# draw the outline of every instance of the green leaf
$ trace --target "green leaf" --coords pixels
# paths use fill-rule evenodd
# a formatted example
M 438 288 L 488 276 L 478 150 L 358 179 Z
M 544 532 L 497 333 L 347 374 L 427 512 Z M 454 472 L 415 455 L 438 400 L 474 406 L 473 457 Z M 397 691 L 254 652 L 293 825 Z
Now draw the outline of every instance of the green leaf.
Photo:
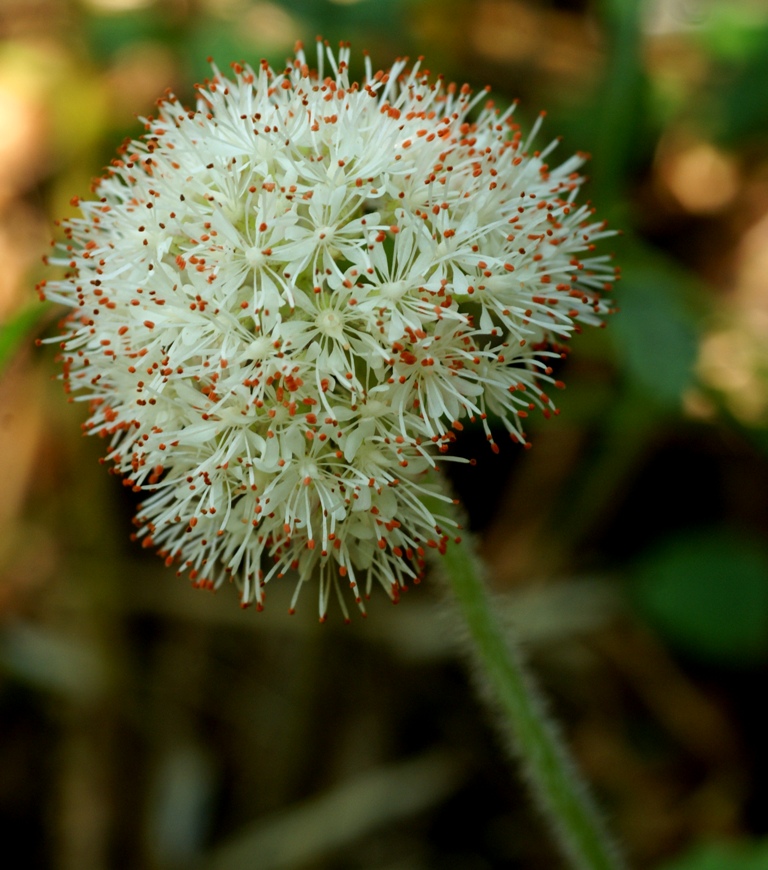
M 657 870 L 766 870 L 768 866 L 768 841 L 749 843 L 716 844 L 698 845 L 681 857 L 669 863 L 665 864 Z
M 698 343 L 698 332 L 694 317 L 682 300 L 675 276 L 654 267 L 635 263 L 628 264 L 622 280 L 617 287 L 616 298 L 620 312 L 610 321 L 611 331 L 619 357 L 632 381 L 661 406 L 679 407 L 681 395 L 692 383 Z
M 608 50 L 603 78 L 598 87 L 591 110 L 585 114 L 593 119 L 593 126 L 587 132 L 592 142 L 591 149 L 594 160 L 589 170 L 593 178 L 591 192 L 604 209 L 608 203 L 621 199 L 625 188 L 627 171 L 637 146 L 643 139 L 643 128 L 646 118 L 646 85 L 642 59 L 642 34 L 641 19 L 643 4 L 638 0 L 602 0 L 599 6 Z
M 757 542 L 719 530 L 681 535 L 657 547 L 643 559 L 634 572 L 632 590 L 636 603 L 651 625 L 680 650 L 704 659 L 737 664 L 764 659 L 768 650 L 768 552 Z
M 733 146 L 746 139 L 765 139 L 768 135 L 768 88 L 757 84 L 765 82 L 768 75 L 768 26 L 754 31 L 752 51 L 734 64 L 729 75 L 722 75 L 711 96 L 716 107 L 714 115 L 717 137 L 722 144 Z
M 36 325 L 49 310 L 48 305 L 35 304 L 21 310 L 7 322 L 0 325 L 0 372 L 2 371 L 18 348 L 31 334 L 33 329 Z
M 96 12 L 86 15 L 84 19 L 84 31 L 87 37 L 91 54 L 100 62 L 108 62 L 126 48 L 137 43 L 148 41 L 162 40 L 167 29 L 158 10 L 150 8 L 144 9 L 102 13 Z

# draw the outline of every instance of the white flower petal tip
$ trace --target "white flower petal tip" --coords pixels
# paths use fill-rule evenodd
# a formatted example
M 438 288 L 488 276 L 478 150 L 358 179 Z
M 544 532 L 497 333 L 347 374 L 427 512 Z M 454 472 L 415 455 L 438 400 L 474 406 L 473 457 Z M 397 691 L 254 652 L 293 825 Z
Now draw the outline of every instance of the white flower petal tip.
M 479 421 L 497 451 L 487 415 L 499 418 L 515 442 L 528 444 L 521 424 L 530 411 L 554 408 L 545 388 L 559 385 L 551 369 L 579 324 L 600 324 L 610 307 L 600 297 L 616 275 L 608 257 L 593 254 L 595 242 L 610 233 L 578 202 L 580 155 L 553 167 L 546 162 L 553 146 L 534 152 L 513 119 L 513 107 L 501 112 L 464 87 L 432 82 L 419 68 L 398 60 L 386 74 L 368 68 L 361 84 L 348 80 L 349 49 L 319 45 L 315 72 L 300 47 L 285 71 L 234 65 L 234 79 L 215 71 L 190 110 L 168 95 L 140 140 L 129 142 L 95 188 L 96 199 L 77 202 L 81 215 L 62 224 L 66 238 L 50 262 L 67 270 L 66 277 L 43 283 L 40 295 L 71 308 L 59 339 L 67 389 L 91 407 L 85 430 L 108 438 L 107 457 L 133 490 L 146 492 L 134 535 L 204 588 L 235 581 L 243 606 L 263 607 L 266 583 L 289 574 L 298 577 L 292 608 L 307 581 L 316 584 L 321 619 L 335 596 L 348 619 L 346 586 L 360 610 L 375 584 L 396 601 L 402 587 L 421 578 L 427 548 L 443 551 L 455 530 L 451 520 L 424 506 L 441 502 L 430 476 L 466 421 Z

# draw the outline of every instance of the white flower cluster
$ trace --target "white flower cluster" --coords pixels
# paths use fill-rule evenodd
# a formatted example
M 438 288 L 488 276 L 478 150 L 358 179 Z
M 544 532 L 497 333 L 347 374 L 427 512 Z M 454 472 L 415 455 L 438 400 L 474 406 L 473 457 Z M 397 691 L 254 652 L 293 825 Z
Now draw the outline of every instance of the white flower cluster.
M 575 204 L 583 158 L 576 155 L 554 169 L 545 163 L 551 147 L 533 154 L 511 116 L 488 105 L 472 114 L 483 98 L 397 61 L 387 74 L 367 68 L 363 84 L 348 81 L 349 50 L 318 47 L 318 71 L 310 71 L 302 49 L 283 73 L 234 65 L 234 81 L 216 71 L 200 90 L 195 111 L 168 95 L 140 141 L 129 142 L 95 188 L 97 200 L 78 202 L 82 216 L 64 223 L 67 240 L 52 263 L 68 267 L 67 277 L 42 285 L 42 296 L 71 308 L 61 344 L 66 381 L 74 394 L 91 402 L 86 430 L 109 438 L 108 458 L 129 485 L 150 494 L 137 516 L 138 536 L 205 588 L 235 578 L 244 604 L 262 605 L 266 581 L 294 570 L 299 575 L 294 602 L 304 581 L 319 575 L 319 611 L 324 618 L 331 590 L 349 583 L 359 604 L 376 581 L 396 598 L 399 587 L 421 575 L 426 546 L 444 550 L 450 523 L 427 508 L 422 497 L 437 492 L 427 476 L 467 419 L 481 422 L 495 450 L 489 418 L 500 420 L 515 440 L 525 442 L 520 420 L 532 409 L 553 407 L 543 388 L 553 383 L 550 364 L 579 323 L 599 324 L 607 308 L 598 295 L 615 273 L 607 258 L 593 256 L 594 241 L 607 233 L 587 206 Z

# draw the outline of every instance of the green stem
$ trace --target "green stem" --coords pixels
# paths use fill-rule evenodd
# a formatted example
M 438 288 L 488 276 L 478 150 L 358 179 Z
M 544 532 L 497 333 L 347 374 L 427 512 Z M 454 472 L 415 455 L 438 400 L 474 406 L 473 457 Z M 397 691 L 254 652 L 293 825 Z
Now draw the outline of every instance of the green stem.
M 483 691 L 498 715 L 499 724 L 523 767 L 534 797 L 572 867 L 582 870 L 618 870 L 625 865 L 616 847 L 611 843 L 596 809 L 569 756 L 559 731 L 548 715 L 541 697 L 507 628 L 502 629 L 485 588 L 483 568 L 468 535 L 459 543 L 452 542 L 440 564 L 453 592 L 468 630 L 471 650 Z

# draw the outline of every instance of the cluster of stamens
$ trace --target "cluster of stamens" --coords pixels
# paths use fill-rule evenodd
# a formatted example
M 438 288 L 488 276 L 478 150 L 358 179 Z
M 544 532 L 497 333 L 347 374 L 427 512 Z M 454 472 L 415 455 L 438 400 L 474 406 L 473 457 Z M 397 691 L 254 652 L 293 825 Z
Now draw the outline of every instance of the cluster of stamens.
M 551 169 L 546 160 L 553 147 L 531 152 L 532 133 L 524 139 L 510 109 L 500 111 L 467 88 L 430 81 L 427 73 L 398 60 L 386 74 L 367 68 L 362 85 L 348 81 L 349 48 L 334 54 L 320 44 L 317 71 L 311 71 L 301 47 L 285 72 L 234 65 L 234 81 L 218 73 L 198 89 L 197 107 L 188 111 L 172 94 L 163 99 L 142 140 L 129 142 L 94 189 L 96 199 L 78 202 L 82 216 L 64 222 L 65 241 L 51 263 L 67 267 L 67 277 L 42 285 L 42 296 L 71 307 L 60 346 L 66 382 L 73 395 L 91 404 L 86 430 L 109 439 L 107 457 L 128 486 L 148 494 L 139 511 L 136 535 L 205 588 L 235 578 L 244 604 L 263 606 L 265 583 L 292 571 L 298 574 L 294 603 L 304 582 L 319 577 L 319 612 L 324 618 L 332 590 L 349 584 L 359 605 L 376 582 L 395 599 L 401 587 L 421 576 L 427 548 L 443 551 L 456 526 L 430 506 L 447 500 L 435 478 L 438 464 L 467 420 L 482 425 L 493 450 L 499 425 L 524 445 L 523 419 L 534 409 L 553 410 L 547 388 L 559 386 L 553 368 L 578 324 L 600 324 L 607 309 L 599 294 L 615 275 L 608 258 L 591 253 L 605 229 L 577 199 L 582 155 Z

